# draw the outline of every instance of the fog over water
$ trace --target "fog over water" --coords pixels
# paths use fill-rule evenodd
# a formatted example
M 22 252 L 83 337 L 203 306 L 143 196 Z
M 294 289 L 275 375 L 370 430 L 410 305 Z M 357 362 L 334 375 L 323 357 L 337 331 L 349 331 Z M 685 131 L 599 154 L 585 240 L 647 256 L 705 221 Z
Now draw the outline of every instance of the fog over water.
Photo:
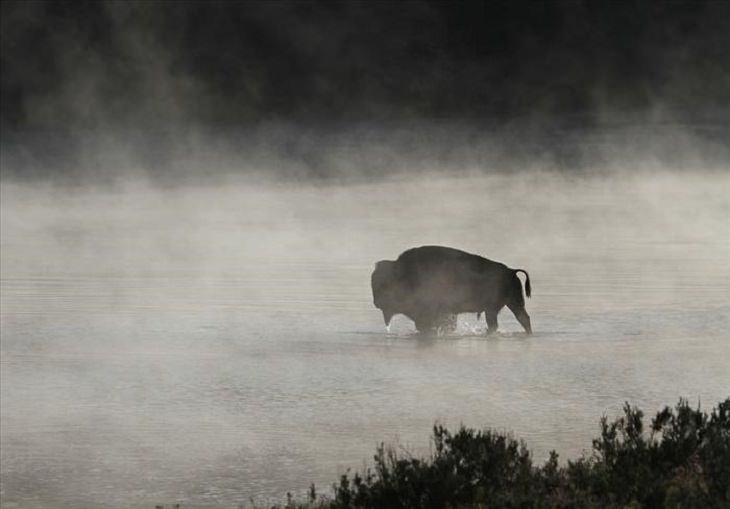
M 417 453 L 427 453 L 433 422 L 508 430 L 525 439 L 539 461 L 554 447 L 565 460 L 589 449 L 601 415 L 616 415 L 625 400 L 652 412 L 682 396 L 707 408 L 728 395 L 730 302 L 729 177 L 726 172 L 626 170 L 582 175 L 534 171 L 510 174 L 449 176 L 435 171 L 419 179 L 401 177 L 357 184 L 236 181 L 169 188 L 134 180 L 115 186 L 74 188 L 10 181 L 2 185 L 2 351 L 2 506 L 128 507 L 180 501 L 188 505 L 223 504 L 231 508 L 250 499 L 281 501 L 286 490 L 301 494 L 313 481 L 324 493 L 344 470 L 367 465 L 379 441 L 395 442 Z M 500 334 L 486 338 L 484 318 L 461 314 L 456 333 L 438 338 L 417 337 L 412 322 L 398 315 L 389 334 L 371 300 L 369 279 L 375 260 L 395 258 L 405 248 L 425 244 L 451 245 L 530 271 L 534 296 L 526 303 L 536 334 L 527 338 L 507 310 L 500 315 Z

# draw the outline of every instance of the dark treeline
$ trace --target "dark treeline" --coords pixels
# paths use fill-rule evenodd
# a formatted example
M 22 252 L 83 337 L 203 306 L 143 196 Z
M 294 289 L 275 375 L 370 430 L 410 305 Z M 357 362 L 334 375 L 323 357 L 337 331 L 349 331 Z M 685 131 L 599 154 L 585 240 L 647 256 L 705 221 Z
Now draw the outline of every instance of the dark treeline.
M 730 96 L 730 3 L 714 1 L 624 2 L 550 1 L 289 2 L 188 1 L 184 2 L 2 1 L 2 58 L 0 119 L 4 128 L 93 128 L 112 123 L 119 126 L 189 122 L 218 125 L 237 125 L 269 119 L 334 121 L 436 118 L 509 119 L 525 115 L 578 116 L 588 122 L 603 111 L 644 112 L 661 105 L 681 120 L 694 122 L 727 119 Z
M 345 474 L 335 486 L 333 499 L 318 499 L 315 487 L 310 488 L 310 503 L 288 503 L 289 508 L 369 509 L 522 508 L 650 508 L 717 509 L 730 507 L 730 398 L 720 403 L 709 414 L 692 408 L 682 399 L 673 410 L 667 407 L 646 424 L 642 410 L 625 404 L 623 416 L 612 421 L 601 418 L 601 436 L 593 440 L 593 454 L 560 466 L 556 452 L 542 465 L 535 465 L 524 443 L 502 433 L 461 428 L 455 434 L 440 426 L 434 426 L 434 451 L 430 459 L 415 458 L 381 446 L 376 453 L 374 467 L 363 473 Z
M 249 174 L 265 166 L 279 177 L 379 177 L 407 165 L 412 173 L 425 161 L 450 168 L 468 165 L 495 170 L 538 163 L 563 168 L 583 167 L 628 154 L 630 160 L 646 159 L 690 169 L 701 159 L 710 166 L 727 165 L 730 110 L 730 2 L 706 0 L 659 2 L 632 0 L 617 2 L 569 1 L 454 1 L 369 2 L 351 1 L 44 1 L 6 0 L 0 3 L 0 158 L 4 177 L 111 180 L 128 174 L 128 167 L 141 168 L 145 176 L 170 181 L 216 176 L 233 168 L 235 174 Z

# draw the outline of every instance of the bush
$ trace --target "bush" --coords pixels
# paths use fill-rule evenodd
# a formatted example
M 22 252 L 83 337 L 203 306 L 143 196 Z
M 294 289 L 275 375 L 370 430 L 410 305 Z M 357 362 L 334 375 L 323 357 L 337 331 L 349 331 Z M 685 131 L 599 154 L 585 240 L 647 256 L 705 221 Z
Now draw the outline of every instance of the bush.
M 334 488 L 334 499 L 318 502 L 316 506 L 334 509 L 541 508 L 730 508 L 730 397 L 708 415 L 690 407 L 686 400 L 680 400 L 674 409 L 664 408 L 651 422 L 650 430 L 646 432 L 642 411 L 626 403 L 623 416 L 610 423 L 605 417 L 600 422 L 601 436 L 593 441 L 593 455 L 559 466 L 557 453 L 553 452 L 543 466 L 535 466 L 525 444 L 506 435 L 487 430 L 479 431 L 462 427 L 455 434 L 440 426 L 435 426 L 433 432 L 434 452 L 429 459 L 405 457 L 382 445 L 377 450 L 374 466 L 363 473 L 345 474 Z

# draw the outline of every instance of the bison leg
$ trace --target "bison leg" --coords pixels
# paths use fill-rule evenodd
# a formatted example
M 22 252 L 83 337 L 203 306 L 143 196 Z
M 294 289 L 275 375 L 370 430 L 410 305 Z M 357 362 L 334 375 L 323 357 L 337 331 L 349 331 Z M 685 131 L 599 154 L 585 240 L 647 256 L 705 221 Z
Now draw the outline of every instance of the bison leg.
M 532 334 L 531 322 L 530 318 L 525 309 L 524 306 L 520 306 L 515 304 L 508 304 L 509 309 L 512 311 L 518 321 L 523 327 L 528 334 Z
M 417 330 L 422 333 L 431 332 L 435 327 L 435 322 L 432 316 L 424 313 L 421 313 L 413 317 L 414 322 Z
M 497 331 L 498 325 L 497 317 L 498 311 L 488 309 L 484 311 L 487 324 L 488 328 L 487 329 L 487 334 L 491 334 Z
M 432 333 L 436 330 L 436 326 L 434 322 L 426 319 L 422 320 L 418 320 L 415 322 L 416 328 L 418 332 L 427 334 L 428 333 Z
M 439 332 L 453 332 L 457 327 L 457 314 L 448 313 L 446 314 L 441 314 L 438 318 L 436 325 Z

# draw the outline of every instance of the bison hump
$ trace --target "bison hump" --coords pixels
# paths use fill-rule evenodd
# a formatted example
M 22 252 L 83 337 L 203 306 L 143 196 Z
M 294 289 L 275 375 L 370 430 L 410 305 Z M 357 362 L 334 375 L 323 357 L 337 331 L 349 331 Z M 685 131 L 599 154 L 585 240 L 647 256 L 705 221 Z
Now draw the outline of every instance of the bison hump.
M 503 265 L 478 255 L 472 254 L 458 249 L 442 246 L 428 245 L 409 249 L 405 251 L 398 257 L 397 261 L 405 264 L 412 263 L 416 263 L 420 265 L 439 264 L 447 262 L 458 262 L 470 264 L 476 269 L 492 264 Z

